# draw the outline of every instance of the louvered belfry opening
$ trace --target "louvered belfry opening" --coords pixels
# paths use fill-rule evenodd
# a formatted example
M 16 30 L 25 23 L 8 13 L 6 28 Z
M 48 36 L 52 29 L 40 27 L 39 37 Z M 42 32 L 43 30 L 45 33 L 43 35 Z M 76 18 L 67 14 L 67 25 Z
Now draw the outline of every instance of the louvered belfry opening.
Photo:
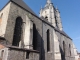
M 13 40 L 13 44 L 11 45 L 15 46 L 19 46 L 19 44 L 21 40 L 21 37 L 22 33 L 21 35 L 22 31 L 22 18 L 21 17 L 17 17 L 15 24 L 14 33 Z

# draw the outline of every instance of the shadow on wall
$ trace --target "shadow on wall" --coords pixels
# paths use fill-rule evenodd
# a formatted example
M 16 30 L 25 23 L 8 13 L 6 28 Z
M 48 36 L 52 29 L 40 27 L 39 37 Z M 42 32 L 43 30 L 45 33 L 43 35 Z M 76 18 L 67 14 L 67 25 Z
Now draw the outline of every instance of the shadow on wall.
M 65 53 L 59 45 L 61 56 L 61 60 L 66 60 L 65 57 Z
M 33 24 L 33 49 L 36 50 L 40 51 L 40 58 L 38 59 L 43 60 L 45 60 L 45 52 L 44 45 L 44 41 L 40 34 L 36 28 L 36 26 L 37 25 Z

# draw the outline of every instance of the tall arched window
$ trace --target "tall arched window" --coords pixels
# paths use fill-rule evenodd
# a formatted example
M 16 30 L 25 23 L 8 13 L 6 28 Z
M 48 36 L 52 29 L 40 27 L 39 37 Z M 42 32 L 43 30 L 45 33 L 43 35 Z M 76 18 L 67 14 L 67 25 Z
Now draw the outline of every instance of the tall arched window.
M 69 51 L 71 57 L 71 45 L 69 43 Z
M 13 42 L 13 46 L 19 46 L 20 41 L 21 41 L 22 29 L 22 19 L 23 18 L 19 17 L 16 19 L 14 31 Z
M 63 40 L 63 60 L 65 60 L 65 49 L 66 45 L 65 47 L 65 42 Z
M 65 55 L 65 42 L 63 40 L 63 51 Z
M 37 25 L 33 24 L 33 49 L 36 50 L 37 50 L 37 31 L 36 26 Z
M 47 52 L 50 51 L 50 30 L 48 28 L 47 33 Z

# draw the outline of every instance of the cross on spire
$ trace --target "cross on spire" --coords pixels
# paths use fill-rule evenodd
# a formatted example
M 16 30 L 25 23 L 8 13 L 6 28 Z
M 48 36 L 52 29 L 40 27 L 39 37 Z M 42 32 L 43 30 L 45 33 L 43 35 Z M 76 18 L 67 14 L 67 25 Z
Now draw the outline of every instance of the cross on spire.
M 47 3 L 50 4 L 51 2 L 51 0 L 47 0 Z

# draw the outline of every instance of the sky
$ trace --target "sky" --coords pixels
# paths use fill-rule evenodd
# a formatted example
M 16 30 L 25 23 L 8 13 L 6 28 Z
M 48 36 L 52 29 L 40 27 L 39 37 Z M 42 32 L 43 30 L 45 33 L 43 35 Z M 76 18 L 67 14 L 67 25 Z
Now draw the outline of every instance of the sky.
M 63 27 L 63 30 L 72 38 L 75 45 L 78 50 L 79 53 L 80 51 L 80 0 L 52 0 L 53 5 L 59 9 L 61 16 L 62 23 Z M 44 7 L 46 3 L 46 0 L 24 0 L 27 5 L 38 15 L 39 15 L 39 13 L 41 6 Z M 1 4 L 0 2 L 0 9 L 9 1 L 7 0 L 0 0 Z

